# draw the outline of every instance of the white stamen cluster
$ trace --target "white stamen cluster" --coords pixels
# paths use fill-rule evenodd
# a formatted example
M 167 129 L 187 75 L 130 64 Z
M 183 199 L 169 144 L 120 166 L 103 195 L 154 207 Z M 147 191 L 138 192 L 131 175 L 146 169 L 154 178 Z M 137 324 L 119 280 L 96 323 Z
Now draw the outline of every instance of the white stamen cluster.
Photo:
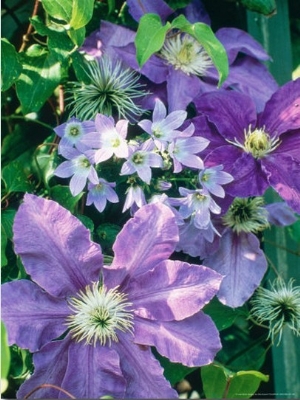
M 295 335 L 300 336 L 300 286 L 293 287 L 293 280 L 291 279 L 286 286 L 282 279 L 278 277 L 271 286 L 270 290 L 265 288 L 259 287 L 255 296 L 251 302 L 253 307 L 250 311 L 251 315 L 259 324 L 268 323 L 269 333 L 268 337 L 270 337 L 273 344 L 278 335 L 278 344 L 280 343 L 284 326 L 288 326 L 292 330 Z
M 213 66 L 211 59 L 200 43 L 195 39 L 191 36 L 187 34 L 178 34 L 180 33 L 174 35 L 174 37 L 167 38 L 165 42 L 163 47 L 160 52 L 160 56 L 167 61 L 168 64 L 173 65 L 176 70 L 179 69 L 188 75 L 192 74 L 196 75 L 201 76 L 205 75 L 206 70 L 212 66 Z
M 127 302 L 127 294 L 119 293 L 118 287 L 107 290 L 104 285 L 99 286 L 98 282 L 86 287 L 84 291 L 80 291 L 77 296 L 69 298 L 69 306 L 73 313 L 67 317 L 66 323 L 70 330 L 72 337 L 78 342 L 85 340 L 87 344 L 96 346 L 97 342 L 104 346 L 107 342 L 110 347 L 112 341 L 118 342 L 117 331 L 128 332 L 133 332 L 133 313 L 131 307 L 133 303 Z

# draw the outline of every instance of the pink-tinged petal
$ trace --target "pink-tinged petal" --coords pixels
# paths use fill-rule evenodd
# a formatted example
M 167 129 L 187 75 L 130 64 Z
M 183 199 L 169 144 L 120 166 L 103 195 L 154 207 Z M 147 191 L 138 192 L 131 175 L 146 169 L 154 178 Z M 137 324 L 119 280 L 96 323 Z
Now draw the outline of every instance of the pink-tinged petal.
M 95 152 L 95 163 L 97 164 L 104 161 L 108 160 L 113 155 L 113 151 L 112 148 L 101 148 Z
M 245 139 L 244 130 L 248 130 L 250 123 L 254 128 L 256 125 L 256 106 L 250 97 L 244 94 L 233 91 L 215 91 L 213 92 L 204 94 L 196 99 L 195 104 L 198 112 L 207 116 L 208 120 L 214 124 L 220 134 L 226 139 L 232 141 L 236 140 L 243 145 Z M 201 136 L 206 137 L 202 133 Z
M 57 341 L 49 343 L 33 356 L 33 360 L 35 368 L 32 377 L 24 382 L 18 393 L 18 398 L 24 398 L 28 393 L 39 385 L 50 384 L 57 386 L 65 390 L 76 398 L 98 398 L 105 395 L 109 395 L 118 398 L 123 398 L 125 390 L 125 380 L 122 375 L 120 368 L 118 355 L 114 350 L 100 346 L 93 347 L 81 343 L 77 343 L 68 336 L 63 340 Z M 30 398 L 45 399 L 66 398 L 66 395 L 57 389 L 49 387 L 40 389 L 30 396 Z
M 270 185 L 274 188 L 290 207 L 298 213 L 300 213 L 300 163 L 289 156 L 284 154 L 276 154 L 276 157 L 268 157 L 263 160 L 262 163 Z
M 202 87 L 202 83 L 198 76 L 194 75 L 189 76 L 180 70 L 176 70 L 171 67 L 167 79 L 168 101 L 168 108 L 169 112 L 177 110 L 185 110 L 186 108 L 194 99 L 200 92 Z
M 116 124 L 116 129 L 123 139 L 125 139 L 127 135 L 128 125 L 129 121 L 125 120 L 118 120 Z
M 74 174 L 71 179 L 70 182 L 70 189 L 71 193 L 73 196 L 77 196 L 80 192 L 82 192 L 86 184 L 87 180 L 87 176 L 80 174 Z
M 217 352 L 221 349 L 221 345 L 218 331 L 210 317 L 200 312 L 179 322 L 175 321 L 162 322 L 144 319 L 136 316 L 135 323 L 134 342 L 145 345 L 155 346 L 158 352 L 173 362 L 177 362 L 190 367 L 206 365 L 213 361 Z
M 265 126 L 265 131 L 269 133 L 271 137 L 276 137 L 285 132 L 300 128 L 300 77 L 297 80 L 288 82 L 276 91 L 268 102 L 259 120 L 259 126 Z
M 79 399 L 96 399 L 106 395 L 116 398 L 124 398 L 126 386 L 126 381 L 122 373 L 120 365 L 120 359 L 118 353 L 113 349 L 99 345 L 94 346 L 83 343 L 78 343 L 72 340 L 70 343 L 68 351 L 68 363 L 64 378 L 61 386 L 69 392 L 74 394 Z
M 49 384 L 61 387 L 67 367 L 68 359 L 68 350 L 70 343 L 69 337 L 64 338 L 66 339 L 48 343 L 38 352 L 33 355 L 33 362 L 35 367 L 33 375 L 22 384 L 17 394 L 17 399 L 23 399 L 33 390 L 39 386 L 45 384 Z M 30 396 L 30 399 L 52 399 L 66 397 L 59 390 L 49 387 L 47 388 L 42 388 L 38 390 Z M 71 390 L 70 394 L 76 396 Z
M 107 132 L 114 131 L 115 129 L 114 121 L 112 117 L 109 117 L 102 114 L 97 114 L 97 115 L 95 118 L 95 124 L 98 132 L 102 135 L 106 133 Z
M 134 343 L 133 342 L 133 337 L 122 333 L 119 333 L 119 343 L 112 343 L 112 348 L 116 350 L 119 354 L 122 372 L 127 382 L 125 398 L 130 399 L 136 398 L 139 399 L 143 398 L 148 399 L 163 399 L 178 398 L 177 392 L 171 388 L 170 384 L 164 377 L 162 368 L 159 363 L 152 354 L 150 347 L 140 346 Z
M 139 125 L 146 133 L 151 134 L 152 134 L 152 121 L 148 120 L 147 121 L 146 119 L 141 121 L 136 125 Z
M 160 262 L 167 259 L 173 252 L 178 241 L 178 229 L 176 224 L 174 215 L 168 207 L 162 204 L 157 203 L 147 205 L 143 207 L 135 213 L 134 218 L 130 219 L 124 226 L 122 230 L 118 235 L 114 244 L 113 249 L 115 255 L 111 268 L 125 268 L 131 276 L 138 275 L 147 271 L 153 268 Z
M 137 167 L 136 171 L 140 179 L 149 185 L 151 180 L 152 172 L 150 167 L 148 166 L 142 166 L 138 168 Z
M 26 194 L 23 201 L 16 215 L 14 225 L 14 242 L 16 254 L 20 255 L 26 270 L 34 281 L 53 296 L 64 296 L 75 293 L 93 281 L 98 280 L 103 259 L 100 246 L 90 241 L 90 232 L 68 211 L 55 202 L 34 195 Z
M 228 229 L 223 235 L 221 240 L 219 249 L 212 255 L 205 259 L 205 264 L 209 266 L 224 276 L 225 276 L 221 284 L 220 290 L 217 295 L 220 301 L 224 304 L 233 308 L 241 306 L 248 300 L 259 285 L 267 269 L 267 262 L 264 254 L 260 247 L 259 241 L 255 235 L 251 233 L 246 233 L 242 232 L 239 235 Z
M 135 314 L 141 317 L 149 319 L 157 319 L 166 321 L 177 320 L 181 320 L 190 316 L 197 312 L 212 299 L 219 289 L 222 278 L 218 273 L 204 266 L 194 265 L 179 261 L 168 260 L 159 264 L 156 268 L 137 277 L 130 282 L 128 287 L 129 299 L 133 304 Z
M 235 60 L 239 52 L 249 55 L 253 57 L 264 61 L 270 59 L 269 55 L 267 54 L 265 50 L 260 43 L 255 40 L 251 35 L 244 31 L 237 28 L 221 28 L 216 32 L 216 36 L 224 46 L 227 52 L 230 65 Z
M 1 287 L 2 293 L 2 299 L 1 303 L 2 309 L 2 318 L 7 327 L 8 333 L 9 344 L 17 344 L 19 347 L 28 349 L 32 352 L 39 350 L 41 346 L 62 335 L 66 330 L 65 319 L 70 314 L 70 310 L 65 300 L 53 297 L 44 291 L 34 283 L 28 280 L 20 280 L 3 284 Z

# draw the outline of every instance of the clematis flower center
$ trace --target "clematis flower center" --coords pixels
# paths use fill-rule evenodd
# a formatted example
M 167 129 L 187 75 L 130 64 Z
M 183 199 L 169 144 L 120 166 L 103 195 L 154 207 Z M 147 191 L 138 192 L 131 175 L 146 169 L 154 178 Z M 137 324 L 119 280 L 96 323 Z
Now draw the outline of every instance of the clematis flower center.
M 228 142 L 237 146 L 241 148 L 246 152 L 252 154 L 254 158 L 259 159 L 270 153 L 274 150 L 280 145 L 281 141 L 277 138 L 271 138 L 269 134 L 265 132 L 265 128 L 257 128 L 253 131 L 250 124 L 248 131 L 244 130 L 244 134 L 245 138 L 244 144 L 239 143 L 236 139 L 233 141 L 227 140 Z
M 175 36 L 167 39 L 161 51 L 160 52 L 160 56 L 167 61 L 168 64 L 173 65 L 176 70 L 180 69 L 188 75 L 192 74 L 200 76 L 204 75 L 206 70 L 213 65 L 210 58 L 204 49 L 198 41 L 189 35 L 185 34 L 181 35 L 177 33 Z
M 255 233 L 261 231 L 269 226 L 268 218 L 268 214 L 267 210 L 263 207 L 264 203 L 263 198 L 259 197 L 254 198 L 235 198 L 229 209 L 223 219 L 224 224 L 230 227 L 234 231 L 238 233 L 243 232 L 250 232 Z
M 112 341 L 118 342 L 118 331 L 126 332 L 133 331 L 133 313 L 131 307 L 132 303 L 128 302 L 126 294 L 118 292 L 118 287 L 109 290 L 103 285 L 99 286 L 99 282 L 86 286 L 85 290 L 79 292 L 76 296 L 72 297 L 68 300 L 69 306 L 73 313 L 67 317 L 66 322 L 72 336 L 78 342 L 85 340 L 86 344 L 95 346 L 98 342 L 102 345 L 111 345 Z

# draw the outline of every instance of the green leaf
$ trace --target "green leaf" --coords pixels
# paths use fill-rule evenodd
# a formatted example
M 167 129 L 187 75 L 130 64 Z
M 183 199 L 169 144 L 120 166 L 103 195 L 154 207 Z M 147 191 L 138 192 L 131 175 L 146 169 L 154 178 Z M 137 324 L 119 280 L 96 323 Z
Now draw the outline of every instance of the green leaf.
M 59 60 L 60 60 L 65 64 L 67 64 L 69 55 L 74 49 L 74 44 L 73 40 L 69 36 L 69 30 L 68 32 L 63 28 L 56 25 L 52 25 L 46 26 L 39 16 L 36 16 L 32 18 L 31 17 L 30 21 L 38 33 L 43 36 L 47 36 L 49 52 L 54 52 Z
M 219 81 L 218 85 L 219 87 L 223 84 L 226 79 L 228 75 L 229 70 L 227 53 L 225 49 L 221 43 L 216 37 L 209 25 L 199 22 L 192 24 L 182 15 L 180 15 L 172 21 L 171 28 L 175 28 L 187 33 L 196 39 L 203 47 L 210 57 L 217 70 L 219 74 Z
M 94 224 L 92 220 L 88 217 L 84 215 L 80 214 L 75 214 L 76 217 L 81 221 L 84 226 L 92 232 L 94 231 Z
M 75 29 L 71 28 L 71 29 L 67 31 L 68 35 L 74 44 L 78 47 L 79 47 L 84 43 L 86 31 L 85 27 L 81 27 L 83 28 Z
M 2 225 L 1 226 L 1 268 L 7 265 L 8 261 L 6 255 L 6 249 L 7 241 L 8 239 L 5 231 Z
M 268 376 L 263 374 L 258 371 L 239 371 L 234 375 L 230 381 L 229 387 L 226 398 L 232 399 L 236 399 L 241 398 L 247 399 L 251 398 L 258 389 L 262 381 L 268 382 L 269 378 Z
M 27 53 L 23 55 L 23 70 L 16 83 L 17 94 L 22 106 L 22 110 L 24 114 L 31 112 L 38 112 L 45 102 L 52 94 L 60 82 L 62 73 L 60 60 L 55 53 L 48 53 L 45 49 L 38 45 L 34 45 L 29 48 Z
M 276 1 L 274 0 L 240 0 L 241 4 L 247 8 L 248 10 L 260 13 L 264 15 L 270 16 L 276 12 Z
M 215 364 L 211 364 L 201 368 L 201 377 L 204 391 L 206 398 L 220 399 L 222 398 L 227 384 L 227 380 L 225 372 L 224 367 Z
M 53 200 L 57 202 L 72 213 L 74 213 L 75 208 L 78 202 L 84 193 L 82 192 L 76 196 L 72 196 L 71 192 L 70 191 L 69 186 L 58 185 L 51 187 L 50 195 Z
M 198 368 L 195 367 L 191 368 L 183 365 L 179 363 L 173 363 L 167 358 L 162 356 L 154 349 L 152 349 L 153 352 L 156 358 L 160 363 L 164 370 L 164 374 L 165 378 L 169 381 L 171 385 L 174 385 L 179 382 L 192 372 Z
M 32 185 L 28 179 L 26 174 L 21 163 L 17 161 L 13 161 L 3 168 L 2 173 L 2 178 L 5 184 L 7 193 L 18 192 L 32 192 Z
M 177 10 L 179 8 L 183 8 L 187 6 L 190 2 L 192 0 L 171 0 L 169 1 L 168 2 L 168 6 L 172 8 L 173 10 Z
M 235 373 L 220 365 L 214 363 L 201 368 L 201 377 L 203 385 L 203 388 L 206 398 L 224 399 L 249 398 L 257 391 L 262 381 L 267 382 L 269 377 L 258 371 L 240 371 Z
M 114 224 L 108 223 L 103 223 L 105 224 L 101 224 L 97 227 L 96 232 L 100 244 L 104 253 L 110 251 L 117 235 L 120 231 L 121 230 L 120 226 Z
M 219 331 L 223 330 L 229 327 L 234 323 L 236 319 L 242 312 L 242 308 L 238 308 L 234 309 L 224 305 L 215 297 L 203 308 L 203 311 L 211 317 L 216 325 Z
M 161 49 L 164 43 L 167 31 L 171 27 L 169 22 L 163 27 L 160 17 L 156 14 L 149 13 L 142 16 L 140 20 L 135 40 L 136 53 L 137 61 L 141 68 L 149 58 L 153 54 Z
M 65 21 L 65 22 L 69 23 L 70 19 L 71 21 L 72 14 L 73 0 L 42 0 L 42 3 L 45 10 L 48 14 L 54 18 Z
M 16 80 L 22 72 L 22 65 L 19 60 L 18 55 L 16 51 L 14 46 L 5 39 L 1 39 L 1 90 L 4 91 L 10 88 L 11 86 Z
M 1 393 L 2 393 L 6 390 L 7 386 L 7 382 L 6 378 L 7 378 L 10 367 L 10 350 L 8 345 L 6 329 L 4 324 L 1 320 Z
M 72 14 L 71 19 L 69 23 L 71 28 L 75 29 L 75 30 L 83 27 L 87 25 L 87 24 L 91 19 L 93 14 L 94 4 L 94 0 L 73 0 L 72 10 Z

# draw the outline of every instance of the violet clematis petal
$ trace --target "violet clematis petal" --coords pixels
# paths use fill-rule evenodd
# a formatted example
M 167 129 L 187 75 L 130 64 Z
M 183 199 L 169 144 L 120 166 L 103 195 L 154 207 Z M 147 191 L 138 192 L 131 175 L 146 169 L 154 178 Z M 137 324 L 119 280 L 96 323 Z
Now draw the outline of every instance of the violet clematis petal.
M 208 25 L 212 24 L 209 16 L 206 11 L 205 7 L 202 2 L 201 0 L 192 0 L 184 8 L 180 10 L 186 17 L 189 22 L 193 24 L 197 22 L 201 22 L 206 24 Z
M 270 59 L 270 56 L 266 52 L 262 45 L 254 39 L 251 35 L 244 31 L 237 28 L 231 28 L 221 28 L 216 32 L 216 36 L 225 48 L 229 59 L 229 64 L 232 64 L 236 58 L 239 52 L 241 52 L 257 59 L 265 61 Z
M 131 293 L 129 299 L 134 305 L 134 313 L 143 318 L 166 321 L 175 320 L 181 320 L 192 315 L 197 312 L 207 304 L 218 291 L 223 276 L 204 266 L 191 265 L 184 262 L 168 260 L 157 265 L 157 267 L 143 274 L 138 276 L 130 282 L 127 290 Z M 188 302 L 189 308 L 185 307 Z
M 278 137 L 283 133 L 295 129 L 299 129 L 300 125 L 300 77 L 294 81 L 290 81 L 278 89 L 276 92 L 267 103 L 263 112 L 259 118 L 258 122 L 261 127 L 265 126 L 265 131 L 269 133 L 271 137 Z
M 82 398 L 95 399 L 108 394 L 114 398 L 124 398 L 126 385 L 126 381 L 122 373 L 120 366 L 120 359 L 118 354 L 115 350 L 108 347 L 98 345 L 96 346 L 88 346 L 71 340 L 68 351 L 68 363 L 64 378 L 62 385 L 67 391 L 76 393 L 77 398 Z
M 256 105 L 257 112 L 261 112 L 264 108 L 266 103 L 278 88 L 278 84 L 268 70 L 266 66 L 259 61 L 251 57 L 246 56 L 238 59 L 230 66 L 228 77 L 224 83 L 223 88 L 233 89 L 248 95 L 252 98 Z M 216 78 L 217 80 L 217 73 Z
M 142 16 L 147 13 L 151 13 L 158 14 L 162 20 L 166 20 L 174 11 L 173 9 L 169 7 L 165 1 L 161 0 L 145 0 L 141 3 L 140 1 L 136 0 L 127 0 L 127 4 L 129 8 L 129 12 L 136 21 L 139 21 Z
M 130 399 L 135 398 L 161 399 L 178 398 L 177 392 L 171 388 L 170 383 L 163 377 L 163 370 L 159 363 L 152 354 L 150 347 L 143 346 L 133 343 L 132 339 L 122 333 L 119 336 L 119 343 L 112 343 L 112 348 L 116 347 L 120 358 L 121 367 L 125 378 L 127 382 L 125 397 Z
M 234 308 L 241 306 L 251 297 L 255 290 L 259 285 L 267 269 L 267 262 L 264 254 L 260 247 L 259 239 L 254 234 L 242 232 L 238 235 L 229 229 L 223 234 L 219 249 L 213 254 L 204 260 L 205 264 L 209 266 L 221 274 L 225 276 L 221 284 L 220 290 L 217 295 L 220 301 L 224 304 Z
M 283 133 L 280 137 L 280 142 L 281 140 L 280 146 L 277 147 L 272 153 L 275 157 L 275 155 L 285 153 L 290 156 L 296 161 L 300 162 L 300 129 L 295 130 L 287 132 L 288 133 Z
M 201 81 L 198 76 L 194 75 L 188 75 L 180 70 L 175 70 L 173 67 L 169 69 L 169 73 L 167 77 L 168 106 L 169 113 L 176 110 L 185 110 L 189 103 L 191 103 L 198 94 L 200 93 L 202 85 Z
M 28 349 L 32 352 L 39 350 L 41 346 L 50 341 L 57 338 L 65 332 L 66 326 L 64 325 L 65 319 L 70 313 L 70 309 L 64 299 L 56 298 L 51 296 L 34 283 L 26 279 L 3 284 L 1 288 L 2 292 L 2 318 L 7 327 L 9 344 L 16 343 L 19 347 Z
M 274 203 L 268 204 L 264 207 L 267 209 L 268 213 L 268 219 L 269 223 L 274 225 L 281 226 L 287 226 L 292 224 L 296 222 L 298 219 L 296 216 L 294 211 L 284 202 L 278 202 Z
M 25 381 L 18 393 L 18 398 L 22 398 L 32 390 L 38 386 L 46 383 L 58 386 L 79 398 L 97 398 L 109 394 L 118 398 L 122 398 L 125 391 L 125 380 L 122 375 L 119 363 L 120 363 L 118 355 L 115 350 L 100 346 L 86 346 L 79 343 L 75 343 L 68 335 L 64 340 L 55 341 L 46 345 L 38 352 L 33 357 L 35 368 L 34 373 L 30 379 Z M 56 389 L 50 387 L 41 389 L 32 395 L 30 398 L 65 398 L 65 395 Z
M 300 164 L 298 161 L 294 161 L 289 155 L 281 154 L 276 154 L 276 157 L 269 157 L 262 160 L 263 169 L 267 176 L 270 186 L 272 186 L 286 202 L 286 203 L 298 213 L 300 213 Z
M 135 342 L 146 345 L 155 346 L 160 354 L 166 357 L 173 362 L 177 362 L 190 367 L 197 365 L 199 366 L 206 365 L 212 362 L 217 352 L 221 349 L 221 345 L 217 329 L 209 316 L 208 316 L 201 311 L 181 321 L 169 321 L 165 322 L 156 321 L 152 321 L 138 317 L 135 318 Z
M 23 399 L 34 389 L 43 384 L 49 384 L 61 387 L 67 367 L 68 361 L 67 353 L 68 355 L 68 348 L 70 343 L 69 336 L 63 340 L 54 341 L 45 345 L 41 350 L 33 355 L 33 361 L 35 368 L 33 375 L 22 384 L 17 394 L 17 399 Z M 31 399 L 53 399 L 61 397 L 59 390 L 51 387 L 46 388 L 41 388 L 30 396 Z
M 196 99 L 195 103 L 197 110 L 207 116 L 208 120 L 214 124 L 218 130 L 218 131 L 225 139 L 233 141 L 237 140 L 240 143 L 244 143 L 245 138 L 244 133 L 244 129 L 248 129 L 250 123 L 254 128 L 256 125 L 256 106 L 250 97 L 241 93 L 230 91 L 220 91 L 204 94 Z
M 111 268 L 113 269 L 125 267 L 131 276 L 136 276 L 153 268 L 160 262 L 168 258 L 174 250 L 178 239 L 178 229 L 175 222 L 175 216 L 169 208 L 160 204 L 150 204 L 137 211 L 133 219 L 129 220 L 124 226 L 122 230 L 118 235 L 114 244 L 113 249 L 115 255 Z
M 99 272 L 103 261 L 100 246 L 90 241 L 90 232 L 68 211 L 52 200 L 46 200 L 26 193 L 25 202 L 20 207 L 14 221 L 14 243 L 16 252 L 20 255 L 27 272 L 35 282 L 53 296 L 64 296 L 78 291 L 93 281 L 97 281 L 99 277 Z

